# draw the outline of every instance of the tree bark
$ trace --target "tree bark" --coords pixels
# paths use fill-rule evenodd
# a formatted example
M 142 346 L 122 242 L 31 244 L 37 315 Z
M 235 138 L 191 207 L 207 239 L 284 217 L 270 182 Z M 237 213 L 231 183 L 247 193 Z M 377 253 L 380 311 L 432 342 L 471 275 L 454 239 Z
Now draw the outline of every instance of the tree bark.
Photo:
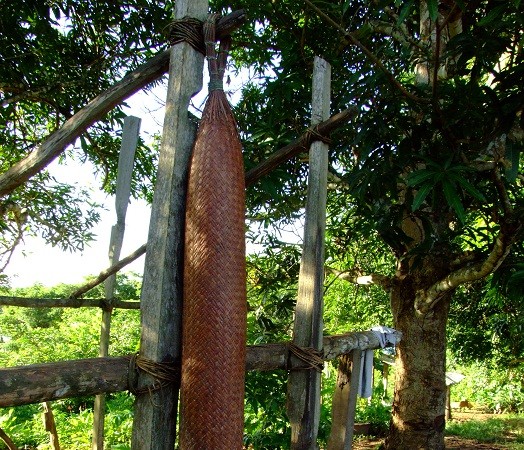
M 386 449 L 420 449 L 437 450 L 444 449 L 444 438 L 446 391 L 445 375 L 446 359 L 446 328 L 451 292 L 446 293 L 430 312 L 424 315 L 418 314 L 414 307 L 415 292 L 432 285 L 435 275 L 435 267 L 425 267 L 425 273 L 419 273 L 415 276 L 407 276 L 397 281 L 391 292 L 391 301 L 395 328 L 402 333 L 402 339 L 397 348 L 395 388 L 390 429 L 386 444 Z

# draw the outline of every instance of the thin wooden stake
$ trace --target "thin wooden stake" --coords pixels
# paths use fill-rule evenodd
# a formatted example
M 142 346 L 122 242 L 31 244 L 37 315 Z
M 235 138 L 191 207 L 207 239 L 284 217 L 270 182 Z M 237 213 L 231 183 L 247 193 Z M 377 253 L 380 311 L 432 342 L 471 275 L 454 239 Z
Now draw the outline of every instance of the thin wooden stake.
M 127 116 L 124 120 L 118 167 L 115 205 L 117 222 L 112 226 L 109 249 L 109 261 L 110 267 L 119 261 L 125 230 L 125 220 L 131 189 L 131 183 L 134 158 L 137 146 L 141 119 L 133 116 Z M 104 283 L 105 296 L 108 301 L 108 306 L 102 310 L 99 357 L 108 357 L 109 350 L 111 319 L 112 310 L 111 299 L 113 298 L 116 284 L 116 273 L 106 279 Z M 100 394 L 95 397 L 92 445 L 92 450 L 103 450 L 104 444 L 105 394 Z
M 9 450 L 19 450 L 18 448 L 10 438 L 1 427 L 0 429 L 0 439 L 2 439 L 6 445 Z
M 53 450 L 60 450 L 59 440 L 51 404 L 51 403 L 47 401 L 42 404 L 43 408 L 43 417 L 45 430 L 49 433 L 50 437 L 50 445 Z
M 156 362 L 172 362 L 181 360 L 181 333 L 184 224 L 188 164 L 196 129 L 187 116 L 190 98 L 202 88 L 204 57 L 185 42 L 176 45 L 171 49 L 170 73 L 159 165 L 151 216 L 141 297 L 141 331 L 140 356 Z M 138 395 L 135 402 L 132 446 L 132 450 L 172 450 L 175 444 L 178 394 L 178 386 L 170 385 L 160 390 Z M 208 10 L 208 0 L 180 0 L 175 3 L 175 20 L 187 16 L 205 20 Z M 138 379 L 138 387 L 152 384 L 152 376 L 143 373 Z
M 293 335 L 293 343 L 300 347 L 308 347 L 322 351 L 322 327 L 324 264 L 324 248 L 327 184 L 328 158 L 327 144 L 317 140 L 311 146 L 309 157 L 310 162 L 307 200 L 305 218 L 304 243 L 299 278 L 298 294 Z M 287 410 L 291 426 L 291 449 L 318 449 L 316 444 L 320 413 L 320 391 L 321 373 L 314 370 L 297 370 L 289 372 Z M 312 108 L 312 127 L 329 117 L 330 93 L 330 65 L 323 59 L 316 57 L 314 62 Z

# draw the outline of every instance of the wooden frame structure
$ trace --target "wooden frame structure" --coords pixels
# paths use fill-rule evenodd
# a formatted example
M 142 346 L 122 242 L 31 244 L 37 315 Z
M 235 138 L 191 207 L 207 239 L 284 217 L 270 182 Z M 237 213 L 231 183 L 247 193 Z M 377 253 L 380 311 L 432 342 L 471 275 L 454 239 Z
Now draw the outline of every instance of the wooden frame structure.
M 325 60 L 315 58 L 313 79 L 312 124 L 316 137 L 310 131 L 290 145 L 274 153 L 269 159 L 246 174 L 246 185 L 251 184 L 280 163 L 301 152 L 314 140 L 310 150 L 310 170 L 303 255 L 299 280 L 299 289 L 292 342 L 248 347 L 245 370 L 289 370 L 288 395 L 288 415 L 292 426 L 292 449 L 315 449 L 319 421 L 320 395 L 320 374 L 317 367 L 306 366 L 292 349 L 304 349 L 324 362 L 353 352 L 356 365 L 361 351 L 380 348 L 379 338 L 372 331 L 333 336 L 322 336 L 322 286 L 324 274 L 324 239 L 327 179 L 327 145 L 321 138 L 354 115 L 355 110 L 348 110 L 329 118 L 330 66 Z M 196 128 L 189 120 L 187 112 L 190 99 L 202 86 L 203 56 L 183 41 L 172 47 L 164 129 L 150 225 L 141 298 L 142 328 L 140 356 L 153 363 L 176 367 L 180 360 L 181 339 L 180 334 L 183 255 L 183 226 L 188 162 Z M 0 369 L 0 407 L 14 406 L 76 396 L 91 395 L 129 390 L 136 394 L 132 446 L 136 450 L 173 450 L 176 438 L 178 383 L 162 384 L 161 389 L 156 389 L 157 380 L 147 372 L 136 369 L 131 356 L 109 357 L 102 353 L 99 358 Z M 337 391 L 334 401 L 343 415 L 335 424 L 337 436 L 330 439 L 329 450 L 351 448 L 357 380 L 354 369 L 350 391 Z M 57 299 L 40 303 L 0 296 L 0 303 L 22 306 L 87 306 L 136 308 L 138 303 L 106 300 Z M 195 17 L 203 21 L 208 11 L 208 0 L 181 0 L 176 2 L 175 18 Z M 94 443 L 92 448 L 103 448 L 103 443 Z M 135 253 L 138 257 L 145 249 L 144 245 Z M 105 295 L 110 299 L 109 289 Z

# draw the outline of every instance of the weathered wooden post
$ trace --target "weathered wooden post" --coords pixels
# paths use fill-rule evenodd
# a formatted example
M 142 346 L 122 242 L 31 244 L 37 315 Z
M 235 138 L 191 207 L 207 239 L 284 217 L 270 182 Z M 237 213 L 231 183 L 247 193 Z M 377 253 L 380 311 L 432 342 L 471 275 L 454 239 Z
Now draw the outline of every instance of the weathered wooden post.
M 336 385 L 332 403 L 332 426 L 327 448 L 329 450 L 350 450 L 352 447 L 357 397 L 359 389 L 362 350 L 354 349 L 350 355 L 343 355 L 339 357 L 339 365 Z
M 116 222 L 112 227 L 108 254 L 110 267 L 119 260 L 125 231 L 125 220 L 131 189 L 131 182 L 135 151 L 137 146 L 141 119 L 133 116 L 127 116 L 124 120 L 117 175 L 116 194 L 115 198 Z M 109 353 L 110 332 L 112 308 L 111 301 L 113 297 L 116 283 L 116 273 L 105 280 L 104 285 L 105 298 L 109 300 L 107 306 L 103 308 L 101 325 L 99 357 L 107 357 Z M 92 450 L 104 450 L 104 430 L 105 394 L 100 394 L 95 397 L 92 445 Z
M 204 57 L 184 41 L 171 48 L 170 71 L 162 142 L 150 224 L 141 297 L 141 333 L 140 356 L 152 361 L 168 363 L 180 360 L 181 346 L 181 319 L 183 264 L 183 236 L 188 162 L 196 130 L 194 125 L 189 121 L 188 110 L 190 98 L 202 88 Z M 173 449 L 176 435 L 178 388 L 172 383 L 159 390 L 138 394 L 135 403 L 132 448 L 136 450 Z M 208 0 L 180 0 L 175 3 L 175 19 L 187 16 L 204 20 L 208 11 Z M 138 381 L 138 388 L 155 382 L 152 377 L 142 373 Z
M 299 279 L 298 293 L 293 334 L 293 344 L 299 347 L 313 349 L 318 352 L 322 351 L 323 325 L 322 319 L 323 305 L 324 256 L 328 156 L 328 144 L 316 140 L 311 146 L 309 156 L 309 168 L 308 191 L 305 218 L 304 240 Z M 316 443 L 320 412 L 320 392 L 321 372 L 311 369 L 290 371 L 288 385 L 287 411 L 291 426 L 291 449 L 314 449 L 318 448 Z M 330 97 L 330 65 L 323 59 L 316 57 L 314 63 L 312 105 L 312 127 L 329 117 Z
M 45 430 L 49 433 L 50 439 L 50 446 L 52 450 L 60 450 L 59 439 L 53 414 L 51 404 L 51 403 L 47 401 L 42 404 L 43 408 L 43 416 L 44 426 Z

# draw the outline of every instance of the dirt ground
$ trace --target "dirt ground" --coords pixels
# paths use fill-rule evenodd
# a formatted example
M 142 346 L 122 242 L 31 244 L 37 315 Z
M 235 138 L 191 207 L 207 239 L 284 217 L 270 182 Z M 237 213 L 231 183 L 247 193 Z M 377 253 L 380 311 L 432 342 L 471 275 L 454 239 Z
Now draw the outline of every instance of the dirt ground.
M 446 450 L 475 450 L 479 449 L 484 450 L 505 450 L 507 447 L 501 445 L 480 443 L 475 440 L 465 439 L 459 437 L 449 436 L 445 436 Z M 488 418 L 497 417 L 496 415 L 484 413 L 479 411 L 470 410 L 461 412 L 457 411 L 452 411 L 452 419 L 458 421 L 479 420 L 487 420 Z M 354 442 L 353 449 L 356 450 L 376 450 L 384 440 L 382 439 L 368 439 L 360 438 Z

